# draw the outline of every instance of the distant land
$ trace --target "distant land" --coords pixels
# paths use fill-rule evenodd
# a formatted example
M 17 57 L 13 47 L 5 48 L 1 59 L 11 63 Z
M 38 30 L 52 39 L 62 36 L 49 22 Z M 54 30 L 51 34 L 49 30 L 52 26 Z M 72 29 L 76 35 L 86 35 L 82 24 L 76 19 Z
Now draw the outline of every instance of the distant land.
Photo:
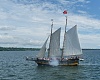
M 23 48 L 11 47 L 0 47 L 0 51 L 37 51 L 41 49 L 39 48 Z
M 0 51 L 39 51 L 41 49 L 39 48 L 23 48 L 11 47 L 0 47 Z M 100 50 L 100 49 L 81 49 L 84 50 Z

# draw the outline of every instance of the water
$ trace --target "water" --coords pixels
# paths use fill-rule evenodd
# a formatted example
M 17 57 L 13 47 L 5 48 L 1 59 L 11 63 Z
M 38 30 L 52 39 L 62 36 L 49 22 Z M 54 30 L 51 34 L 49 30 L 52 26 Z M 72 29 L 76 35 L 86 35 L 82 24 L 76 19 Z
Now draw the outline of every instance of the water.
M 83 50 L 83 56 L 85 60 L 81 62 L 79 66 L 65 66 L 67 67 L 63 66 L 36 66 L 38 65 L 34 62 L 30 62 L 25 60 L 25 57 L 28 56 L 35 56 L 37 52 L 35 51 L 1 51 L 0 54 L 0 80 L 100 80 L 100 50 Z

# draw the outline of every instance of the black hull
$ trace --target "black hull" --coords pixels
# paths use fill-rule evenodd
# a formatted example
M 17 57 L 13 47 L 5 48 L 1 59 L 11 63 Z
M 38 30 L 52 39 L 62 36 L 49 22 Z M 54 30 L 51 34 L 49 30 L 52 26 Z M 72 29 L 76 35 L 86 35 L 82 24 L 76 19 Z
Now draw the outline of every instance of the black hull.
M 58 62 L 58 64 L 56 65 L 61 66 L 77 66 L 79 63 L 79 59 L 69 59 L 67 60 L 57 60 Z M 49 64 L 53 61 L 47 60 L 33 60 L 39 65 L 48 65 L 51 66 L 56 64 Z

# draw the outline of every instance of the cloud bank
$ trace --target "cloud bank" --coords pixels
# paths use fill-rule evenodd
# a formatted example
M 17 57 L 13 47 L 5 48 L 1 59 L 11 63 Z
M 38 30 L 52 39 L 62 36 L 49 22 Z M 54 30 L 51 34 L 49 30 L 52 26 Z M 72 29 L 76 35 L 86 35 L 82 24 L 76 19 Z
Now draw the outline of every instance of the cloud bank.
M 60 27 L 62 28 L 61 38 L 62 37 L 63 37 L 64 32 L 65 20 L 65 16 L 61 13 L 65 10 L 69 11 L 68 12 L 67 16 L 68 16 L 68 29 L 72 27 L 77 24 L 78 28 L 79 37 L 82 48 L 100 48 L 100 42 L 99 44 L 100 38 L 99 39 L 100 33 L 100 31 L 99 33 L 100 27 L 99 28 L 100 22 L 100 20 L 91 15 L 89 13 L 87 10 L 89 10 L 88 4 L 89 4 L 92 2 L 88 0 L 53 0 L 31 0 L 1 0 L 0 7 L 0 44 L 1 46 L 10 47 L 41 47 L 43 43 L 47 37 L 50 33 L 51 19 L 54 19 L 54 24 L 53 31 L 54 31 Z M 61 48 L 62 46 L 63 38 L 61 40 Z

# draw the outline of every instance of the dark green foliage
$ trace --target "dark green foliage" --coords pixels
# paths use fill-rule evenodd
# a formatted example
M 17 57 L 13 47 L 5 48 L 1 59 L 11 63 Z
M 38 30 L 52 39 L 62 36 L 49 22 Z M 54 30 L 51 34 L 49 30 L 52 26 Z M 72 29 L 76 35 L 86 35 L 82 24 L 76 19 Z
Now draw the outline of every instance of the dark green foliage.
M 37 51 L 41 49 L 38 48 L 21 48 L 9 47 L 0 47 L 0 51 Z

